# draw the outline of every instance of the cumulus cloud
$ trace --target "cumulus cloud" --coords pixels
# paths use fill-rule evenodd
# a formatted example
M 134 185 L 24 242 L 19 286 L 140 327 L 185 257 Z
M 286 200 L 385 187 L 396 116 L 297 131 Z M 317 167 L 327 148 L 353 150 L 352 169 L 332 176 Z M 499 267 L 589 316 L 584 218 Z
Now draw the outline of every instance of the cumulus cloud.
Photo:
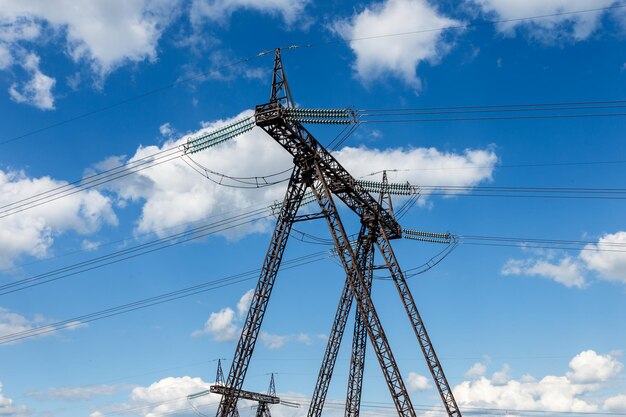
M 413 372 L 409 372 L 407 380 L 407 389 L 411 392 L 423 391 L 429 389 L 430 385 L 429 378 L 419 374 Z
M 98 191 L 90 190 L 69 195 L 41 206 L 28 209 L 0 219 L 0 268 L 10 268 L 18 257 L 26 255 L 42 258 L 46 257 L 57 236 L 71 231 L 81 234 L 94 233 L 104 224 L 117 225 L 117 218 L 112 208 L 110 199 Z M 0 206 L 5 206 L 32 196 L 68 184 L 63 181 L 55 180 L 49 177 L 29 178 L 24 172 L 0 170 Z
M 193 0 L 190 12 L 190 18 L 196 25 L 206 19 L 222 22 L 238 10 L 252 10 L 273 16 L 281 16 L 284 21 L 289 25 L 304 17 L 304 11 L 310 0 L 267 0 L 263 1 L 249 0 Z
M 548 260 L 531 260 L 533 259 L 524 260 L 508 259 L 501 271 L 503 275 L 517 275 L 536 276 L 553 280 L 568 287 L 584 288 L 586 282 L 584 277 L 583 277 L 580 264 L 575 260 L 567 256 L 555 263 Z
M 143 203 L 141 216 L 136 227 L 138 233 L 154 232 L 160 236 L 166 234 L 165 229 L 185 223 L 208 219 L 212 216 L 235 213 L 239 210 L 264 207 L 283 196 L 284 192 L 284 185 L 257 189 L 253 187 L 245 189 L 216 185 L 221 179 L 219 175 L 211 176 L 217 182 L 212 182 L 189 166 L 196 164 L 220 173 L 238 177 L 251 177 L 272 174 L 288 169 L 292 164 L 290 156 L 260 129 L 256 128 L 247 134 L 198 154 L 191 155 L 191 160 L 176 159 L 165 164 L 139 172 L 109 186 L 116 192 L 122 201 L 137 202 Z M 250 116 L 252 112 L 245 112 L 235 118 L 208 123 L 199 131 L 191 135 L 187 135 L 176 141 L 167 141 L 162 147 L 152 146 L 141 147 L 127 162 L 132 162 L 148 156 L 167 148 L 184 145 L 189 137 L 214 130 L 242 117 Z M 246 225 L 245 231 L 238 229 L 224 231 L 224 235 L 235 238 L 244 234 L 267 231 L 272 223 L 268 220 Z M 285 173 L 280 178 L 288 178 L 289 173 Z
M 54 98 L 52 93 L 52 89 L 56 83 L 55 79 L 46 75 L 40 70 L 39 65 L 40 59 L 37 55 L 30 53 L 24 59 L 22 65 L 29 78 L 25 83 L 13 83 L 9 89 L 9 95 L 15 102 L 28 104 L 36 107 L 42 110 L 54 110 Z M 2 52 L 0 48 L 0 70 L 2 66 Z
M 356 56 L 354 67 L 357 75 L 363 82 L 368 83 L 385 76 L 392 75 L 399 78 L 418 92 L 423 85 L 417 74 L 417 69 L 422 62 L 437 63 L 450 49 L 452 45 L 446 38 L 444 31 L 429 31 L 427 30 L 459 25 L 460 22 L 444 16 L 426 0 L 387 0 L 367 7 L 347 20 L 338 20 L 333 25 L 333 30 L 339 35 L 349 41 L 350 46 Z M 425 31 L 417 34 L 369 39 L 365 42 L 358 39 L 387 35 L 391 32 L 398 33 L 421 31 Z
M 115 414 L 128 409 L 136 410 L 144 417 L 160 417 L 165 415 L 177 417 L 189 417 L 197 415 L 214 415 L 222 395 L 209 393 L 192 400 L 186 400 L 188 395 L 209 390 L 212 383 L 197 377 L 182 376 L 163 378 L 147 386 L 134 387 L 129 395 L 128 401 L 124 403 L 112 404 L 105 410 L 101 409 L 92 413 L 89 417 L 101 417 L 111 413 Z M 271 415 L 277 417 L 305 417 L 307 410 L 305 406 L 295 410 L 293 408 L 277 406 L 272 408 Z M 301 393 L 292 392 L 279 392 L 277 396 L 306 405 L 309 397 Z M 254 414 L 257 403 L 241 399 L 238 402 L 238 408 L 242 415 Z M 263 388 L 253 388 L 254 391 L 263 392 Z
M 136 227 L 137 233 L 155 233 L 161 236 L 166 234 L 165 229 L 185 223 L 203 220 L 213 216 L 232 214 L 238 211 L 264 207 L 283 197 L 285 190 L 285 183 L 263 188 L 234 188 L 226 185 L 243 185 L 222 177 L 221 173 L 234 177 L 261 177 L 287 171 L 294 165 L 289 154 L 260 128 L 255 128 L 251 131 L 227 142 L 190 156 L 191 159 L 177 159 L 139 172 L 107 186 L 118 195 L 122 204 L 133 201 L 142 205 L 141 214 Z M 402 172 L 392 173 L 392 181 L 407 181 L 419 185 L 453 185 L 472 186 L 484 181 L 490 181 L 498 159 L 493 150 L 468 149 L 459 153 L 440 151 L 434 148 L 399 148 L 382 150 L 364 147 L 346 147 L 335 153 L 338 160 L 356 177 L 383 169 L 396 168 Z M 132 162 L 172 147 L 183 145 L 188 139 L 224 126 L 238 120 L 252 115 L 252 111 L 246 111 L 233 118 L 205 123 L 203 129 L 174 141 L 170 140 L 161 146 L 141 146 L 127 162 Z M 246 234 L 265 232 L 271 228 L 273 220 L 267 219 L 248 224 L 244 231 L 240 228 L 227 230 L 221 233 L 230 238 L 238 238 Z M 285 172 L 267 180 L 287 179 L 290 172 Z M 209 180 L 204 175 L 204 167 L 221 174 L 208 174 Z
M 588 350 L 582 352 L 574 357 L 569 364 L 571 371 L 567 373 L 567 378 L 573 382 L 583 384 L 605 382 L 618 375 L 623 368 L 623 364 L 610 354 L 604 355 L 598 355 L 594 350 Z
M 506 381 L 497 373 L 490 379 L 483 376 L 472 381 L 465 381 L 454 388 L 454 395 L 461 406 L 500 408 L 513 412 L 517 410 L 530 410 L 535 409 L 566 412 L 593 412 L 598 410 L 599 405 L 589 399 L 589 394 L 602 388 L 604 384 L 620 372 L 622 365 L 612 355 L 600 355 L 593 351 L 589 350 L 576 355 L 569 363 L 570 371 L 562 376 L 547 375 L 539 380 L 527 375 L 518 380 L 512 379 L 508 376 L 510 369 L 506 368 Z
M 465 373 L 465 376 L 469 378 L 477 378 L 482 376 L 485 375 L 487 369 L 486 365 L 483 364 L 479 362 L 473 364 L 471 368 Z
M 46 331 L 50 328 L 35 330 L 48 325 L 54 321 L 38 314 L 30 318 L 14 312 L 0 306 L 0 341 L 10 344 L 17 343 L 27 340 L 32 337 L 51 335 L 57 331 Z M 86 324 L 77 321 L 68 323 L 64 328 L 69 330 L 73 330 L 87 326 Z M 28 338 L 11 340 L 10 335 L 24 332 L 28 332 Z
M 500 371 L 494 372 L 491 379 L 492 383 L 497 386 L 506 385 L 507 383 L 510 379 L 510 367 L 509 365 L 505 363 Z
M 271 350 L 275 350 L 284 347 L 287 340 L 287 336 L 285 335 L 272 334 L 267 332 L 261 332 L 259 336 L 260 341 L 262 342 L 265 347 Z
M 550 1 L 538 0 L 466 0 L 478 6 L 487 14 L 495 15 L 498 20 L 506 20 L 537 16 L 556 15 L 549 17 L 531 20 L 511 21 L 498 24 L 498 30 L 507 35 L 513 35 L 517 28 L 523 28 L 534 38 L 544 42 L 553 42 L 561 37 L 577 41 L 586 39 L 598 29 L 604 12 L 600 10 L 585 13 L 567 14 L 575 11 L 605 8 L 616 3 L 616 0 L 554 0 Z
M 207 390 L 209 390 L 211 383 L 204 381 L 197 377 L 183 376 L 181 377 L 170 377 L 164 378 L 146 387 L 135 387 L 130 394 L 130 404 L 127 404 L 129 408 L 133 407 L 142 409 L 141 414 L 145 417 L 155 417 L 165 415 L 178 415 L 183 416 L 192 415 L 193 411 L 188 400 L 186 399 L 187 395 Z M 208 404 L 218 404 L 222 395 L 214 394 L 209 394 L 193 401 L 199 407 Z
M 3 70 L 9 67 L 13 62 L 13 57 L 8 47 L 0 43 L 0 70 Z
M 12 45 L 25 42 L 35 41 L 45 30 L 54 29 L 50 34 L 64 36 L 67 53 L 75 61 L 87 61 L 94 71 L 102 77 L 125 62 L 137 62 L 156 59 L 158 41 L 164 29 L 170 21 L 181 1 L 157 0 L 134 0 L 112 3 L 106 0 L 88 1 L 59 0 L 54 3 L 40 0 L 1 0 L 0 6 L 0 39 Z
M 613 396 L 606 399 L 603 405 L 604 409 L 611 412 L 622 412 L 626 411 L 626 394 L 621 394 L 619 395 Z
M 323 334 L 311 335 L 306 333 L 286 334 L 281 335 L 279 334 L 275 334 L 263 331 L 259 335 L 259 339 L 265 348 L 272 350 L 276 350 L 284 347 L 288 343 L 298 343 L 306 345 L 311 345 L 314 340 L 326 341 L 327 337 Z
M 508 259 L 501 270 L 503 275 L 517 275 L 536 276 L 550 279 L 569 287 L 584 288 L 587 282 L 585 276 L 592 272 L 597 279 L 613 282 L 626 283 L 626 254 L 620 248 L 626 245 L 626 232 L 620 231 L 615 233 L 603 235 L 596 244 L 589 244 L 575 257 L 565 255 L 556 260 L 554 252 L 544 259 Z
M 244 320 L 254 293 L 252 288 L 242 295 L 236 305 L 236 311 L 229 307 L 225 307 L 216 312 L 212 312 L 201 330 L 197 330 L 192 333 L 192 336 L 197 337 L 207 335 L 211 336 L 215 341 L 222 342 L 228 342 L 237 340 L 241 331 L 241 327 Z M 286 343 L 295 342 L 309 345 L 314 340 L 326 340 L 326 336 L 321 334 L 315 335 L 310 335 L 306 333 L 288 334 L 281 335 L 263 331 L 259 335 L 259 340 L 267 349 L 274 350 L 284 347 Z
M 240 317 L 244 317 L 248 310 L 254 293 L 254 289 L 250 289 L 241 297 L 237 304 L 237 310 Z
M 585 247 L 586 250 L 581 252 L 580 257 L 585 263 L 590 270 L 594 271 L 603 279 L 617 282 L 626 283 L 626 253 L 618 251 L 620 246 L 626 246 L 626 232 L 622 231 L 612 234 L 606 234 L 600 238 L 597 244 L 590 244 Z M 610 249 L 618 249 L 612 251 Z
M 498 158 L 493 150 L 466 149 L 462 153 L 442 152 L 435 148 L 403 148 L 379 149 L 363 147 L 346 147 L 335 153 L 336 158 L 356 177 L 363 176 L 392 167 L 398 171 L 391 173 L 390 181 L 399 182 L 409 182 L 415 185 L 441 186 L 449 185 L 474 186 L 482 182 L 491 180 Z M 427 196 L 430 191 L 422 190 L 422 196 Z M 458 193 L 451 190 L 450 194 Z
M 236 340 L 241 330 L 240 324 L 246 313 L 254 292 L 251 288 L 241 296 L 237 304 L 237 313 L 232 308 L 228 307 L 223 308 L 216 312 L 212 312 L 204 325 L 203 329 L 194 331 L 191 335 L 195 337 L 208 335 L 218 342 L 226 342 Z
M 192 336 L 196 337 L 204 335 L 209 335 L 219 342 L 224 342 L 236 340 L 239 328 L 235 324 L 236 317 L 234 311 L 230 308 L 223 308 L 217 312 L 212 312 L 206 322 L 202 330 L 197 330 L 192 333 Z
M 15 405 L 12 399 L 3 395 L 3 386 L 0 381 L 0 415 L 14 417 L 25 417 L 30 415 L 30 413 L 27 408 L 27 407 L 22 405 L 20 406 Z

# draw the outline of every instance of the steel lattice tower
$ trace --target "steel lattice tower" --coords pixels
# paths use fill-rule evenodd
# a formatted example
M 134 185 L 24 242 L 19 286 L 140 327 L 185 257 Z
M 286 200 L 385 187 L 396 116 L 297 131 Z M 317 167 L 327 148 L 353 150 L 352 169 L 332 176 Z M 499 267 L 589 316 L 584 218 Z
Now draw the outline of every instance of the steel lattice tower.
M 394 283 L 449 416 L 462 417 L 393 250 L 390 241 L 402 237 L 402 229 L 394 217 L 390 201 L 386 201 L 384 183 L 378 201 L 308 132 L 298 119 L 290 116 L 296 111 L 283 67 L 280 50 L 276 48 L 270 99 L 268 103 L 256 106 L 254 123 L 265 131 L 293 156 L 294 166 L 273 234 L 235 352 L 233 361 L 225 385 L 225 391 L 217 411 L 217 417 L 233 417 L 236 412 L 237 402 L 263 321 L 292 226 L 295 222 L 321 218 L 325 219 L 334 243 L 335 249 L 345 272 L 346 278 L 307 416 L 321 416 L 337 356 L 353 301 L 357 304 L 345 416 L 359 416 L 366 341 L 370 340 L 399 416 L 415 416 L 416 414 L 371 297 L 372 273 L 374 266 L 374 252 L 378 249 Z M 335 203 L 337 197 L 360 218 L 361 226 L 356 245 L 352 245 L 345 230 Z M 318 213 L 302 215 L 297 214 L 307 190 L 312 193 L 320 209 Z

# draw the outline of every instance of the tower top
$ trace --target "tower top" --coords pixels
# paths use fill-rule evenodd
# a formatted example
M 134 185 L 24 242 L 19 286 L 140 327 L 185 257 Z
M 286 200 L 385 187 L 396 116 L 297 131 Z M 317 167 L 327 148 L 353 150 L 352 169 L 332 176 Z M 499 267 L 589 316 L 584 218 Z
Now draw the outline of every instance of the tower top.
M 294 103 L 284 70 L 281 55 L 281 49 L 276 47 L 271 91 L 270 103 L 280 102 L 285 107 L 294 107 Z

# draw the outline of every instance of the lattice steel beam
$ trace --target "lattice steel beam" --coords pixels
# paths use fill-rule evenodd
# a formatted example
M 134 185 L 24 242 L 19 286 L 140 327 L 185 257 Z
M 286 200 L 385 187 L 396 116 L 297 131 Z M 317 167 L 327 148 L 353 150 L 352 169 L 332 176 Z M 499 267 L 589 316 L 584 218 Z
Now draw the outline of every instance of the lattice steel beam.
M 359 415 L 361 402 L 367 340 L 367 330 L 362 316 L 357 307 L 355 314 L 355 318 L 351 356 L 345 411 L 345 416 L 355 417 Z M 373 241 L 375 237 L 376 228 L 368 228 L 369 234 L 365 238 L 368 242 L 369 250 L 365 256 L 366 260 L 361 269 L 366 286 L 366 290 L 371 296 L 371 291 L 373 280 L 374 254 Z
M 311 400 L 307 416 L 310 417 L 317 417 L 321 416 L 341 343 L 352 304 L 353 297 L 350 287 L 349 279 L 347 277 L 342 291 L 333 323 L 328 339 L 325 352 Z M 357 262 L 363 268 L 367 259 L 366 255 L 372 252 L 372 248 L 373 242 L 367 238 L 368 232 L 367 226 L 363 225 L 360 231 L 356 246 Z
M 350 288 L 364 321 L 367 330 L 399 416 L 408 416 L 415 417 L 416 415 L 396 362 L 371 298 L 367 290 L 365 281 L 357 263 L 357 256 L 353 250 L 336 208 L 331 194 L 331 190 L 326 181 L 323 170 L 318 161 L 314 161 L 316 180 L 321 183 L 320 192 L 315 187 L 311 187 L 321 208 L 327 212 L 326 220 L 343 266 L 350 283 Z
M 278 219 L 274 230 L 269 248 L 265 258 L 260 277 L 251 301 L 227 380 L 226 385 L 231 390 L 222 397 L 216 415 L 220 417 L 231 417 L 236 409 L 238 396 L 234 394 L 242 388 L 248 367 L 259 333 L 264 316 L 275 281 L 293 222 L 307 187 L 300 167 L 296 166 L 293 171 Z
M 450 417 L 461 417 L 461 413 L 445 375 L 442 367 L 434 349 L 405 278 L 401 270 L 389 241 L 382 227 L 380 227 L 381 232 L 376 243 L 388 267 L 391 276 L 394 282 L 421 348 L 432 376 L 442 399 L 447 412 Z

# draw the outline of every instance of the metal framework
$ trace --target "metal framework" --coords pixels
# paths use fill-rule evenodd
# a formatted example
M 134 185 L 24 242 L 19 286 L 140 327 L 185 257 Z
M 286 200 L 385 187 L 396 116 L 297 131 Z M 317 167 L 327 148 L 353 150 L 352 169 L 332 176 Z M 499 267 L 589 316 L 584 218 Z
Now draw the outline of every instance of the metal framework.
M 255 108 L 254 122 L 293 156 L 294 167 L 255 291 L 244 324 L 225 386 L 215 386 L 223 396 L 217 411 L 217 417 L 232 417 L 236 412 L 238 398 L 245 398 L 249 392 L 241 390 L 275 282 L 292 225 L 296 221 L 324 218 L 331 234 L 337 255 L 345 271 L 346 278 L 307 416 L 320 416 L 322 411 L 352 304 L 356 304 L 355 323 L 345 416 L 359 416 L 366 342 L 370 340 L 399 416 L 415 416 L 416 414 L 371 297 L 372 276 L 375 247 L 380 252 L 392 277 L 449 416 L 462 417 L 460 413 L 409 289 L 389 241 L 402 237 L 402 229 L 394 217 L 390 201 L 386 202 L 385 177 L 378 201 L 337 160 L 301 125 L 307 121 L 294 110 L 293 101 L 281 59 L 280 49 L 276 49 L 270 101 Z M 336 196 L 361 219 L 361 229 L 355 246 L 351 245 L 334 200 Z M 322 212 L 314 215 L 296 216 L 307 190 L 311 191 Z M 344 117 L 333 113 L 330 118 Z

